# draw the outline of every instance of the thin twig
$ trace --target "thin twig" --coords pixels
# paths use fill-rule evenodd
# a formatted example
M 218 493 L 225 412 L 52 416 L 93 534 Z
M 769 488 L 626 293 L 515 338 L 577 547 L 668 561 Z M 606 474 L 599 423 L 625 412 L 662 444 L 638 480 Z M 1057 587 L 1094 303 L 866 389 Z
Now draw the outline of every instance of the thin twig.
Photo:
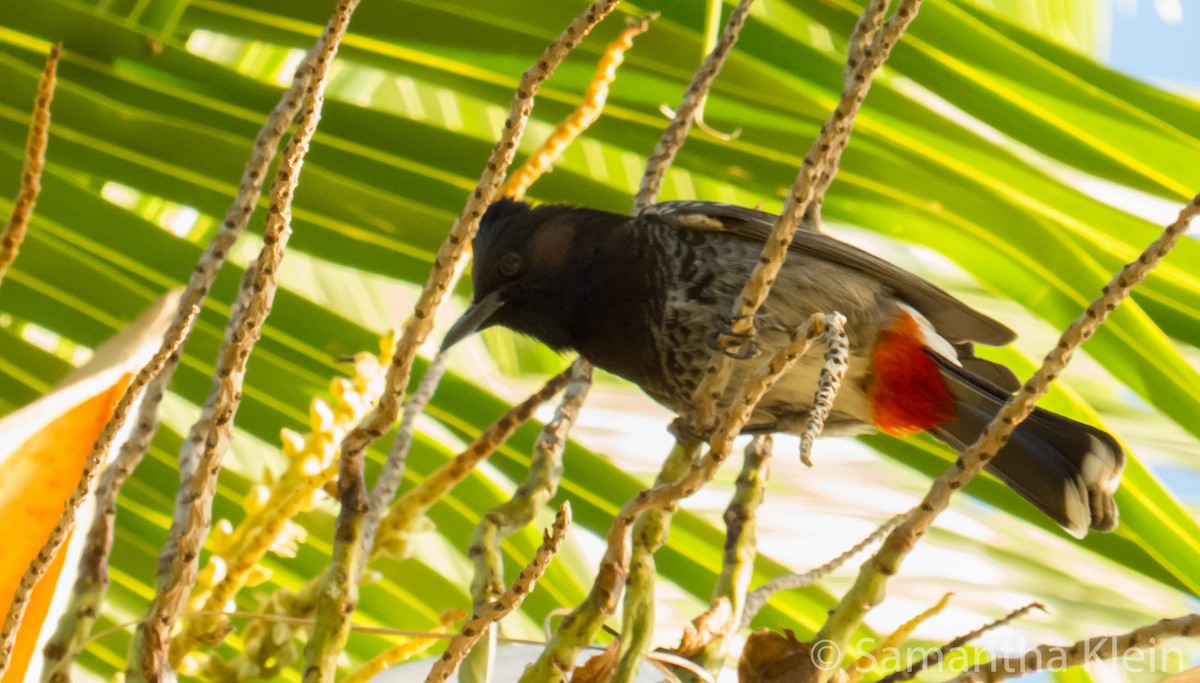
M 1045 606 L 1038 602 L 1033 602 L 1010 613 L 1005 617 L 991 622 L 977 629 L 955 638 L 937 649 L 927 653 L 920 661 L 912 663 L 905 669 L 894 672 L 880 679 L 879 683 L 900 683 L 911 680 L 922 671 L 942 662 L 948 653 L 969 643 L 985 633 L 1008 624 L 1022 617 L 1033 609 L 1045 610 Z
M 368 683 L 385 670 L 400 663 L 417 657 L 438 643 L 446 630 L 455 622 L 465 618 L 467 614 L 461 610 L 446 610 L 440 617 L 439 624 L 431 635 L 415 639 L 388 649 L 371 659 L 352 674 L 343 679 L 341 683 Z
M 1191 637 L 1200 636 L 1200 614 L 1191 614 L 1179 618 L 1165 619 L 1124 634 L 1091 638 L 1077 642 L 1070 646 L 1054 645 L 1041 645 L 1018 657 L 1002 657 L 973 666 L 947 683 L 992 683 L 1046 669 L 1060 671 L 1066 668 L 1096 661 L 1126 657 L 1138 650 L 1156 646 L 1165 638 L 1174 636 Z
M 1103 289 L 1101 294 L 1062 334 L 1056 346 L 1046 357 L 1041 367 L 1002 408 L 978 438 L 945 473 L 935 480 L 921 503 L 888 535 L 879 551 L 863 565 L 855 583 L 843 598 L 814 640 L 825 640 L 843 649 L 866 612 L 883 600 L 888 578 L 896 574 L 902 561 L 940 512 L 947 507 L 952 494 L 963 487 L 995 456 L 1014 430 L 1033 410 L 1036 403 L 1068 364 L 1076 348 L 1096 330 L 1128 295 L 1131 288 L 1140 282 L 1178 242 L 1193 217 L 1200 212 L 1200 194 L 1180 211 L 1177 219 L 1133 262 L 1124 267 Z
M 492 625 L 519 607 L 532 590 L 536 582 L 543 574 L 564 540 L 571 521 L 570 505 L 564 502 L 557 515 L 553 527 L 544 534 L 542 543 L 531 562 L 519 575 L 510 588 L 491 602 L 478 609 L 449 644 L 446 651 L 435 665 L 426 679 L 427 683 L 446 681 L 455 671 L 462 660 L 480 638 L 486 635 Z
M 667 169 L 685 140 L 698 108 L 702 105 L 714 79 L 718 75 L 734 45 L 749 13 L 750 6 L 753 0 L 740 0 L 738 5 L 730 15 L 720 40 L 695 73 L 679 107 L 675 110 L 673 119 L 665 129 L 648 161 L 639 190 L 634 200 L 632 213 L 636 214 L 653 204 L 657 199 Z
M 465 450 L 396 499 L 381 523 L 371 555 L 383 553 L 400 560 L 407 556 L 407 534 L 426 511 L 448 491 L 467 476 L 477 464 L 488 457 L 522 425 L 532 417 L 536 409 L 567 385 L 573 368 L 569 367 L 554 377 L 521 403 L 511 408 L 494 423 L 481 433 Z
M 410 378 L 413 359 L 433 328 L 434 314 L 443 299 L 467 247 L 478 228 L 479 219 L 496 194 L 515 153 L 516 146 L 526 126 L 534 98 L 541 84 L 586 34 L 615 8 L 620 0 L 595 0 L 554 40 L 520 80 L 500 139 L 496 144 L 477 185 L 436 256 L 430 274 L 398 341 L 387 374 L 383 396 L 369 415 L 341 443 L 338 484 L 341 507 L 337 522 L 332 556 L 318 604 L 317 625 L 306 648 L 305 681 L 330 681 L 334 673 L 336 656 L 343 648 L 350 617 L 356 604 L 358 567 L 364 558 L 362 548 L 363 519 L 368 505 L 363 474 L 365 449 L 384 434 L 397 417 L 402 396 Z
M 28 135 L 20 188 L 14 204 L 13 212 L 0 238 L 0 284 L 18 254 L 19 248 L 24 239 L 29 221 L 41 188 L 41 174 L 45 164 L 45 155 L 48 139 L 50 119 L 50 108 L 56 83 L 56 70 L 62 47 L 61 41 L 52 47 L 40 78 Z
M 525 479 L 517 488 L 511 499 L 494 507 L 485 514 L 474 531 L 467 553 L 473 564 L 474 571 L 471 592 L 474 608 L 478 609 L 492 601 L 503 589 L 503 560 L 501 545 L 502 539 L 530 523 L 538 512 L 556 493 L 562 474 L 562 455 L 567 443 L 569 433 L 576 421 L 591 386 L 593 367 L 581 358 L 572 363 L 569 373 L 569 380 L 560 403 L 553 417 L 544 427 L 534 445 L 529 470 Z M 488 646 L 484 645 L 471 654 L 471 668 L 476 671 L 486 670 L 491 659 Z
M 863 675 L 873 670 L 880 660 L 904 644 L 919 626 L 933 617 L 942 613 L 949 603 L 952 593 L 946 593 L 937 603 L 904 623 L 887 636 L 875 647 L 869 652 L 862 655 L 844 671 L 845 677 L 838 677 L 838 683 L 857 683 L 862 679 Z
M 564 619 L 537 661 L 526 669 L 521 679 L 522 683 L 564 680 L 581 648 L 591 642 L 604 620 L 614 612 L 622 591 L 630 560 L 629 530 L 643 512 L 674 503 L 693 494 L 711 479 L 732 450 L 733 441 L 747 421 L 758 402 L 810 347 L 824 331 L 825 317 L 817 313 L 803 326 L 794 331 L 792 343 L 777 353 L 765 367 L 745 384 L 732 408 L 712 433 L 707 454 L 681 480 L 642 491 L 626 504 L 615 518 L 606 538 L 607 548 L 588 598 Z
M 86 459 L 76 488 L 66 502 L 63 514 L 41 550 L 26 570 L 17 586 L 0 634 L 0 675 L 10 666 L 17 633 L 34 588 L 45 574 L 74 526 L 79 508 L 90 493 L 103 462 L 115 438 L 128 416 L 133 404 L 142 394 L 149 383 L 162 369 L 168 358 L 177 352 L 182 339 L 177 337 L 172 344 L 158 350 L 151 359 L 136 375 L 115 408 L 112 416 L 99 435 Z M 198 310 L 195 306 L 187 311 L 185 323 L 190 325 Z
M 417 419 L 432 398 L 446 369 L 446 353 L 437 354 L 428 364 L 417 389 L 405 404 L 398 431 L 383 467 L 371 491 L 364 526 L 362 544 L 365 552 L 374 547 L 375 536 L 381 522 L 401 483 L 409 449 L 413 441 Z M 359 570 L 365 569 L 365 562 Z
M 804 573 L 790 574 L 773 579 L 751 592 L 746 599 L 746 603 L 739 628 L 748 628 L 752 620 L 775 593 L 786 590 L 793 590 L 806 587 L 825 577 L 847 562 L 851 558 L 882 537 L 898 525 L 905 515 L 897 515 L 882 524 L 869 535 L 853 547 L 824 565 Z
M 868 47 L 860 49 L 862 57 L 848 78 L 839 102 L 808 151 L 771 235 L 765 243 L 759 260 L 728 315 L 730 322 L 729 339 L 717 341 L 721 348 L 735 350 L 755 334 L 755 315 L 767 297 L 786 258 L 794 233 L 811 205 L 818 204 L 833 176 L 849 138 L 854 121 L 877 70 L 890 54 L 892 48 L 917 14 L 921 0 L 902 0 L 895 16 L 881 29 L 871 31 L 879 20 L 865 17 L 859 23 L 851 40 L 851 61 L 857 46 L 869 35 L 873 35 Z M 724 393 L 734 361 L 725 353 L 716 353 L 693 395 L 693 429 L 699 433 L 707 433 L 715 419 L 717 402 Z M 873 2 L 865 14 L 886 12 L 887 2 Z
M 270 312 L 277 286 L 277 273 L 291 233 L 291 206 L 304 158 L 319 121 L 330 67 L 358 0 L 341 0 L 326 28 L 321 47 L 308 67 L 312 72 L 296 131 L 285 148 L 272 186 L 263 247 L 253 267 L 246 272 L 226 328 L 213 385 L 199 420 L 193 427 L 184 449 L 199 453 L 193 473 L 181 462 L 181 489 L 188 489 L 187 497 L 178 497 L 173 529 L 160 557 L 159 585 L 147 619 L 134 642 L 127 675 L 133 680 L 161 680 L 170 675 L 169 650 L 170 632 L 195 583 L 199 554 L 211 522 L 211 505 L 222 460 L 232 435 L 233 421 L 241 399 L 246 364 Z
M 521 200 L 530 185 L 541 176 L 550 171 L 567 147 L 601 115 L 608 95 L 610 84 L 616 79 L 616 72 L 624 60 L 625 52 L 632 47 L 634 38 L 646 31 L 650 22 L 659 15 L 653 13 L 631 23 L 607 47 L 599 62 L 592 80 L 584 94 L 580 105 L 558 125 L 538 150 L 515 172 L 507 180 L 500 191 L 502 195 Z

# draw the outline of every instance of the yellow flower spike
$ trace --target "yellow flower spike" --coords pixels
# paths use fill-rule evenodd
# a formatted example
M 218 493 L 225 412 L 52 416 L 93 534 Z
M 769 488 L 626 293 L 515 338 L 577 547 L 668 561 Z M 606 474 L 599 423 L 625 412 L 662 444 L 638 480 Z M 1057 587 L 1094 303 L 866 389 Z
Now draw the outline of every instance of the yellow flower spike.
M 386 364 L 390 359 L 394 348 L 397 331 L 393 328 L 380 340 L 378 360 L 382 364 Z
M 230 549 L 234 528 L 232 523 L 227 519 L 222 518 L 217 520 L 210 535 L 208 542 L 210 550 L 216 555 L 222 555 Z
M 316 455 L 309 455 L 301 461 L 298 469 L 303 476 L 308 477 L 317 476 L 323 469 L 322 459 Z
M 266 486 L 262 484 L 257 484 L 252 486 L 243 500 L 242 505 L 244 511 L 250 516 L 254 515 L 264 510 L 270 502 L 271 498 L 271 490 Z
M 208 563 L 199 571 L 197 580 L 199 585 L 210 587 L 225 577 L 227 569 L 226 564 L 222 558 L 214 554 Z
M 191 597 L 205 601 L 197 611 L 220 611 L 229 608 L 242 588 L 260 585 L 271 577 L 271 571 L 260 564 L 267 551 L 282 557 L 294 557 L 307 535 L 304 528 L 290 521 L 296 514 L 311 509 L 328 495 L 324 487 L 336 477 L 340 440 L 367 412 L 383 390 L 385 365 L 373 354 L 361 353 L 355 358 L 353 378 L 335 378 L 328 384 L 332 399 L 315 398 L 310 402 L 308 434 L 285 429 L 280 431 L 281 450 L 288 459 L 287 469 L 277 474 L 265 472 L 263 480 L 273 485 L 253 487 L 242 504 L 247 514 L 235 530 L 227 525 L 221 536 L 212 538 L 212 563 L 221 565 L 221 576 L 214 576 L 210 585 L 197 589 Z M 219 642 L 229 627 L 226 618 L 205 614 L 196 616 L 173 641 L 172 659 L 187 657 L 190 650 L 200 644 Z M 242 629 L 244 652 L 274 651 L 290 644 L 299 630 L 295 625 L 279 623 L 267 628 Z M 258 672 L 261 663 L 240 658 L 227 663 L 215 658 L 200 671 L 200 677 L 220 674 L 218 678 L 244 680 L 233 673 L 248 665 Z M 268 612 L 289 613 L 288 605 L 295 597 L 278 591 L 269 596 Z M 382 357 L 389 360 L 394 337 L 381 341 Z
M 307 531 L 302 527 L 288 520 L 282 526 L 280 530 L 270 544 L 268 549 L 279 556 L 288 558 L 295 557 L 298 548 L 307 537 Z
M 329 432 L 333 424 L 333 411 L 326 401 L 320 398 L 314 398 L 310 405 L 310 426 L 313 432 Z
M 402 644 L 390 648 L 365 664 L 361 668 L 344 679 L 342 683 L 367 683 L 376 675 L 389 667 L 413 658 L 423 653 L 441 641 L 438 637 L 425 637 L 414 639 Z M 445 633 L 454 622 L 467 618 L 467 613 L 460 610 L 447 610 L 441 615 L 438 626 L 433 629 L 433 633 Z
M 245 582 L 246 587 L 254 587 L 260 585 L 270 579 L 273 571 L 261 565 L 255 565 L 246 573 Z
M 280 429 L 280 440 L 283 454 L 290 460 L 293 460 L 306 449 L 306 440 L 305 436 L 287 428 Z
M 184 657 L 178 668 L 178 673 L 187 676 L 198 676 L 202 669 L 202 657 L 197 653 L 191 653 Z

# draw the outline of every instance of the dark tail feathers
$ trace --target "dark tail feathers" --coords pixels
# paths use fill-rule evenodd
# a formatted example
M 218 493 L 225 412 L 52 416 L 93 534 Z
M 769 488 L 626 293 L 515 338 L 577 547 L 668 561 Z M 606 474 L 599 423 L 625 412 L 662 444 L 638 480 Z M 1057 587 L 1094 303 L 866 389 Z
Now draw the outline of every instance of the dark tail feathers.
M 1125 460 L 1124 452 L 1112 436 L 1098 429 L 1041 409 L 1037 409 L 1018 428 L 987 469 L 1077 537 L 1083 537 L 1089 529 L 1108 531 L 1117 527 L 1118 512 L 1113 498 Z M 943 377 L 956 401 L 958 420 L 944 424 L 932 433 L 960 452 L 972 444 L 1010 396 L 1001 389 L 932 353 L 941 368 Z

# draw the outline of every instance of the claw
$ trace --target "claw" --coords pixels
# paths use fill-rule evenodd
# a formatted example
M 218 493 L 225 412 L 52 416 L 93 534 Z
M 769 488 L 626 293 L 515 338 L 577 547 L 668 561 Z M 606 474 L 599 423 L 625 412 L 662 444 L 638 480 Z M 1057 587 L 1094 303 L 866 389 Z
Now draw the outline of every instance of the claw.
M 718 316 L 715 325 L 715 330 L 706 336 L 705 341 L 710 349 L 724 354 L 734 360 L 746 360 L 757 356 L 760 350 L 753 333 L 738 333 L 733 331 L 733 327 L 736 322 L 750 316 L 730 316 L 723 314 Z M 734 351 L 729 347 L 744 347 L 744 351 Z
M 677 438 L 678 440 L 688 442 L 703 443 L 708 441 L 710 435 L 700 433 L 692 422 L 681 417 L 672 421 L 668 428 L 668 432 Z

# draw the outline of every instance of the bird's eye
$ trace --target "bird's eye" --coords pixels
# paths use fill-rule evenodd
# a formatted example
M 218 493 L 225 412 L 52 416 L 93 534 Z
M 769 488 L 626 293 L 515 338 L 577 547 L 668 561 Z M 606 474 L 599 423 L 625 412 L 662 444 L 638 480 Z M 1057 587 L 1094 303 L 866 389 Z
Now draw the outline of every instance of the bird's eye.
M 524 265 L 524 261 L 520 254 L 513 252 L 509 252 L 503 256 L 499 263 L 498 267 L 501 274 L 506 277 L 513 277 L 520 273 Z

